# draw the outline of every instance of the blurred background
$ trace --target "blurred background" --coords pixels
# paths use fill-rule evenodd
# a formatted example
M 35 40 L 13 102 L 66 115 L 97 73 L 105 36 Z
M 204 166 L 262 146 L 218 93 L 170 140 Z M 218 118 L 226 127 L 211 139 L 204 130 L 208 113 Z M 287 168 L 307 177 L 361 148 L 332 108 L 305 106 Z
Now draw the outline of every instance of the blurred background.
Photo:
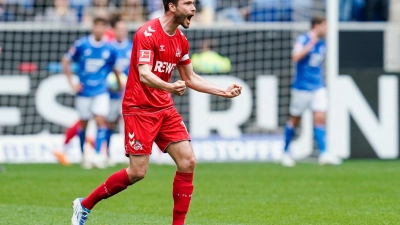
M 317 15 L 327 16 L 327 2 L 323 0 L 197 0 L 196 4 L 198 12 L 190 29 L 184 31 L 191 46 L 190 52 L 195 71 L 215 83 L 222 86 L 235 82 L 243 85 L 243 95 L 239 98 L 228 100 L 189 91 L 182 97 L 174 97 L 176 107 L 182 115 L 193 138 L 193 145 L 199 162 L 230 161 L 275 161 L 281 157 L 283 146 L 283 128 L 288 116 L 291 83 L 294 71 L 291 53 L 295 37 L 309 29 L 311 17 Z M 129 38 L 133 37 L 136 30 L 144 22 L 163 14 L 162 0 L 0 0 L 0 163 L 56 163 L 52 151 L 62 146 L 64 130 L 78 120 L 78 116 L 74 108 L 74 97 L 65 77 L 61 72 L 60 59 L 76 39 L 89 33 L 92 19 L 98 16 L 106 18 L 118 13 L 129 25 Z M 329 150 L 344 158 L 366 158 L 397 159 L 399 154 L 398 79 L 400 68 L 400 1 L 390 0 L 339 0 L 338 8 L 328 10 L 335 10 L 339 21 L 338 32 L 338 53 L 328 51 L 328 57 L 339 59 L 339 75 L 330 95 L 333 130 L 328 128 L 328 141 L 335 143 Z M 306 113 L 293 146 L 295 157 L 300 159 L 313 157 L 317 154 L 314 146 L 310 113 Z M 113 136 L 111 154 L 117 162 L 124 162 L 123 133 Z M 71 162 L 80 162 L 78 138 L 73 143 L 68 155 Z M 162 162 L 170 159 L 155 151 L 152 160 Z M 175 73 L 173 79 L 179 79 Z

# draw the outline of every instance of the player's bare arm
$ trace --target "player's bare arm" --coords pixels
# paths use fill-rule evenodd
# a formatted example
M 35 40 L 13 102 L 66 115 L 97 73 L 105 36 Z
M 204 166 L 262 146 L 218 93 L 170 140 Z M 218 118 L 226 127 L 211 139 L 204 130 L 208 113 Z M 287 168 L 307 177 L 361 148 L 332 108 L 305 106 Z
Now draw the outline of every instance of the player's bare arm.
M 309 32 L 310 40 L 307 44 L 303 46 L 298 43 L 296 43 L 294 50 L 292 54 L 292 60 L 295 62 L 297 62 L 301 60 L 309 54 L 311 50 L 315 47 L 316 43 L 319 41 L 319 37 L 318 36 L 315 32 L 311 31 Z
M 138 66 L 138 68 L 140 76 L 140 81 L 146 85 L 150 87 L 166 91 L 179 96 L 183 95 L 186 89 L 186 86 L 184 81 L 179 80 L 174 83 L 169 83 L 164 81 L 157 76 L 152 72 L 151 73 L 152 66 L 147 64 L 142 64 Z
M 123 86 L 122 82 L 119 75 L 121 72 L 122 71 L 120 71 L 116 68 L 114 66 L 113 71 L 116 77 L 118 86 L 118 91 L 121 91 Z
M 83 87 L 82 86 L 81 84 L 73 82 L 72 77 L 72 72 L 70 68 L 70 59 L 66 57 L 63 57 L 62 61 L 62 65 L 63 71 L 66 76 L 68 80 L 69 84 L 73 90 L 73 91 L 77 93 L 81 92 Z
M 193 70 L 192 64 L 188 64 L 188 65 L 179 66 L 177 67 L 180 75 L 182 79 L 188 87 L 199 92 L 201 92 L 228 98 L 233 98 L 241 94 L 242 87 L 241 86 L 237 84 L 233 84 L 226 89 L 224 89 L 218 86 L 213 84 L 202 77 L 196 74 Z

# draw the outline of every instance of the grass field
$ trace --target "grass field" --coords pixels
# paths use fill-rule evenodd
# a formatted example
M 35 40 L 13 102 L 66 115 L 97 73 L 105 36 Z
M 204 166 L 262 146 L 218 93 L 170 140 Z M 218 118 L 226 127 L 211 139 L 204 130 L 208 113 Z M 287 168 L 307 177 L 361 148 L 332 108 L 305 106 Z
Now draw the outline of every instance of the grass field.
M 348 161 L 338 167 L 322 167 L 315 164 L 299 164 L 294 168 L 284 168 L 277 164 L 264 163 L 222 164 L 199 164 L 195 176 L 195 192 L 186 222 L 190 225 L 201 224 L 213 225 L 222 224 L 286 224 L 290 225 L 299 224 L 361 224 L 400 224 L 400 161 Z M 77 197 L 83 197 L 115 171 L 122 166 L 101 170 L 83 171 L 78 166 L 64 167 L 57 165 L 30 165 L 5 165 L 6 172 L 0 174 L 0 224 L 49 225 L 69 224 L 72 213 L 72 201 Z M 92 212 L 88 224 L 122 225 L 127 224 L 170 224 L 172 204 L 171 189 L 175 168 L 170 166 L 151 165 L 146 178 L 115 197 L 100 202 Z

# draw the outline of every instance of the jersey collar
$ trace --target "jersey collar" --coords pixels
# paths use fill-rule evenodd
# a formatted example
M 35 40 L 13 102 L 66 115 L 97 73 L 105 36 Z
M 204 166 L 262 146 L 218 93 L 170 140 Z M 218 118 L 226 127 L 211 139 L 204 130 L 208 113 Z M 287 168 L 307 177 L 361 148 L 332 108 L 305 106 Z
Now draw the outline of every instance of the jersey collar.
M 93 35 L 89 35 L 88 38 L 88 40 L 91 46 L 92 45 L 94 47 L 99 48 L 103 46 L 104 46 L 105 42 L 106 43 L 104 38 L 103 37 L 101 41 L 96 41 Z
M 118 40 L 113 40 L 113 44 L 116 48 L 121 49 L 122 49 L 128 46 L 128 40 L 126 39 L 121 42 L 116 41 Z

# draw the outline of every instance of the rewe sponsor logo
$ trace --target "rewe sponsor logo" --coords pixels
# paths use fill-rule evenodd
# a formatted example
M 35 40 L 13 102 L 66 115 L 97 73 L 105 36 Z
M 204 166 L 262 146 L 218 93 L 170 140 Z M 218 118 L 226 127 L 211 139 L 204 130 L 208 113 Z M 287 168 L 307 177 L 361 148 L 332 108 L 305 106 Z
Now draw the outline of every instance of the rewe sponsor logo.
M 165 62 L 157 61 L 154 69 L 155 72 L 160 72 L 170 74 L 176 66 L 176 64 L 175 63 L 171 63 Z

